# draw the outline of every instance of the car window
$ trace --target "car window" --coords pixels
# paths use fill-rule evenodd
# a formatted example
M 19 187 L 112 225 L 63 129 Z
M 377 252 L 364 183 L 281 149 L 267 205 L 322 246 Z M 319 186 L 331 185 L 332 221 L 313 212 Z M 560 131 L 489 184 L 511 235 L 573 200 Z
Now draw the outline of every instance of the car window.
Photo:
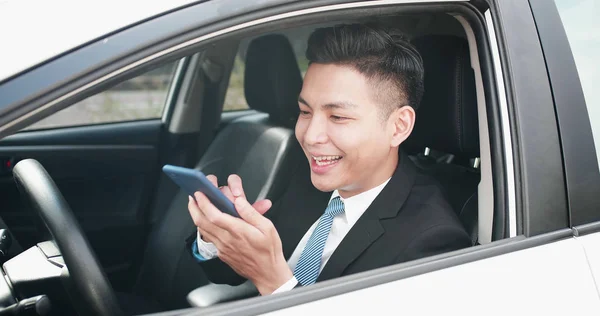
M 242 41 L 239 46 L 238 52 L 236 56 L 230 77 L 223 107 L 223 112 L 250 109 L 246 101 L 244 91 L 244 80 L 245 62 L 246 51 L 252 38 L 249 38 Z M 305 56 L 306 44 L 308 36 L 313 29 L 309 29 L 307 30 L 303 30 L 291 32 L 289 34 L 285 34 L 288 38 L 294 50 L 302 75 L 304 75 L 308 67 L 308 61 Z
M 600 166 L 600 90 L 594 87 L 600 80 L 600 20 L 597 19 L 600 14 L 600 5 L 594 0 L 555 0 L 564 27 L 568 38 L 577 68 L 583 91 L 591 124 L 599 164 Z
M 245 67 L 244 56 L 242 56 L 241 51 L 238 51 L 235 58 L 233 67 L 230 76 L 228 88 L 226 92 L 225 99 L 223 107 L 223 112 L 231 111 L 244 110 L 249 108 L 245 98 L 244 89 L 244 77 Z
M 32 130 L 87 125 L 161 118 L 170 84 L 174 77 L 176 62 L 172 62 L 156 68 L 141 75 L 120 83 L 102 92 L 87 98 L 29 126 L 24 130 Z

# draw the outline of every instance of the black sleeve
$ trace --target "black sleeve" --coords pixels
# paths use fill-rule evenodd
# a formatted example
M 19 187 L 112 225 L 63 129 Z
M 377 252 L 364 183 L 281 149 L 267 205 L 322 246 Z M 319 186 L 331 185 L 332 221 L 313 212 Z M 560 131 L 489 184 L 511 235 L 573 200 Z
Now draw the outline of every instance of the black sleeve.
M 453 225 L 436 225 L 424 231 L 414 238 L 408 245 L 405 251 L 397 258 L 395 263 L 399 263 L 414 260 L 448 252 L 472 246 L 470 238 L 463 228 Z

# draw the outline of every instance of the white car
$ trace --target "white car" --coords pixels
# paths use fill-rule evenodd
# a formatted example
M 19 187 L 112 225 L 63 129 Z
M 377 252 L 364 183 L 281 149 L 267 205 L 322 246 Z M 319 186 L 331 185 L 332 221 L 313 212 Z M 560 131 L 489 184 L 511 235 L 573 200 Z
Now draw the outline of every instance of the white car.
M 454 0 L 296 1 L 283 0 L 143 1 L 30 1 L 0 0 L 0 229 L 0 261 L 5 278 L 0 278 L 0 315 L 113 315 L 133 313 L 165 315 L 319 315 L 323 314 L 466 315 L 595 315 L 600 314 L 600 90 L 594 86 L 600 79 L 600 7 L 595 0 Z M 338 278 L 277 295 L 257 296 L 251 283 L 235 286 L 210 284 L 185 247 L 184 240 L 194 228 L 186 208 L 186 198 L 160 170 L 164 163 L 197 168 L 222 176 L 238 172 L 248 183 L 248 198 L 276 198 L 286 186 L 295 141 L 290 123 L 275 119 L 285 103 L 280 95 L 288 82 L 277 57 L 278 46 L 266 47 L 262 53 L 247 54 L 248 45 L 257 37 L 275 33 L 284 35 L 297 55 L 293 67 L 306 71 L 306 38 L 316 27 L 369 19 L 391 24 L 404 30 L 423 55 L 426 73 L 425 96 L 417 114 L 417 129 L 403 147 L 422 171 L 436 177 L 472 238 L 474 247 Z M 271 71 L 282 72 L 273 82 Z

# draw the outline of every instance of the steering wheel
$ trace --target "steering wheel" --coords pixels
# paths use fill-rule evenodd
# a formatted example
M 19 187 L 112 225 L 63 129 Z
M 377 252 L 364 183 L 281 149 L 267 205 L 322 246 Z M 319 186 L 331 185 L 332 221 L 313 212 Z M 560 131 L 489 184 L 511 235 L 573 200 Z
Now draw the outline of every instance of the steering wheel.
M 82 315 L 123 315 L 122 311 L 112 288 L 71 210 L 55 183 L 41 164 L 33 159 L 27 159 L 19 162 L 14 166 L 13 175 L 15 181 L 21 192 L 27 196 L 47 227 L 61 253 L 68 270 L 73 287 L 68 293 L 72 300 L 81 300 L 81 302 L 73 302 L 77 312 Z

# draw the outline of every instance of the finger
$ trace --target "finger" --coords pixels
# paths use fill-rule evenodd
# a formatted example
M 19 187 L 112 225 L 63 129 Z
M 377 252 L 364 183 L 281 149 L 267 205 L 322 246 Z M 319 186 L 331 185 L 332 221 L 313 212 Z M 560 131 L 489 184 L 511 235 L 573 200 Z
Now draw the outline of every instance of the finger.
M 232 202 L 233 202 L 235 198 L 229 186 L 224 186 L 220 188 L 220 191 Z
M 236 198 L 238 197 L 242 197 L 245 199 L 246 197 L 243 189 L 242 182 L 241 178 L 237 175 L 233 174 L 228 177 L 228 185 L 230 188 L 233 194 Z
M 203 214 L 207 221 L 220 228 L 229 232 L 235 232 L 239 227 L 240 223 L 236 222 L 236 218 L 217 209 L 204 194 L 200 192 L 195 193 L 196 202 L 200 211 Z
M 206 178 L 216 187 L 218 187 L 218 180 L 216 176 L 211 174 L 212 175 L 207 175 Z
M 235 201 L 235 206 L 241 218 L 247 222 L 254 226 L 263 232 L 268 228 L 270 221 L 263 216 L 258 211 L 253 208 L 245 198 L 237 198 Z
M 255 202 L 252 206 L 257 212 L 261 214 L 261 215 L 266 213 L 272 206 L 272 202 L 270 200 L 266 199 L 262 200 L 260 200 Z
M 202 211 L 198 206 L 196 202 L 193 198 L 189 197 L 188 209 L 192 217 L 194 223 L 198 228 L 200 230 L 214 236 L 221 229 L 217 227 L 208 220 L 205 216 Z
M 189 200 L 188 205 L 188 210 L 190 214 L 195 225 L 195 226 L 199 226 L 198 224 L 202 221 L 202 217 L 203 217 L 202 213 L 198 207 L 194 199 L 190 196 L 188 196 Z

